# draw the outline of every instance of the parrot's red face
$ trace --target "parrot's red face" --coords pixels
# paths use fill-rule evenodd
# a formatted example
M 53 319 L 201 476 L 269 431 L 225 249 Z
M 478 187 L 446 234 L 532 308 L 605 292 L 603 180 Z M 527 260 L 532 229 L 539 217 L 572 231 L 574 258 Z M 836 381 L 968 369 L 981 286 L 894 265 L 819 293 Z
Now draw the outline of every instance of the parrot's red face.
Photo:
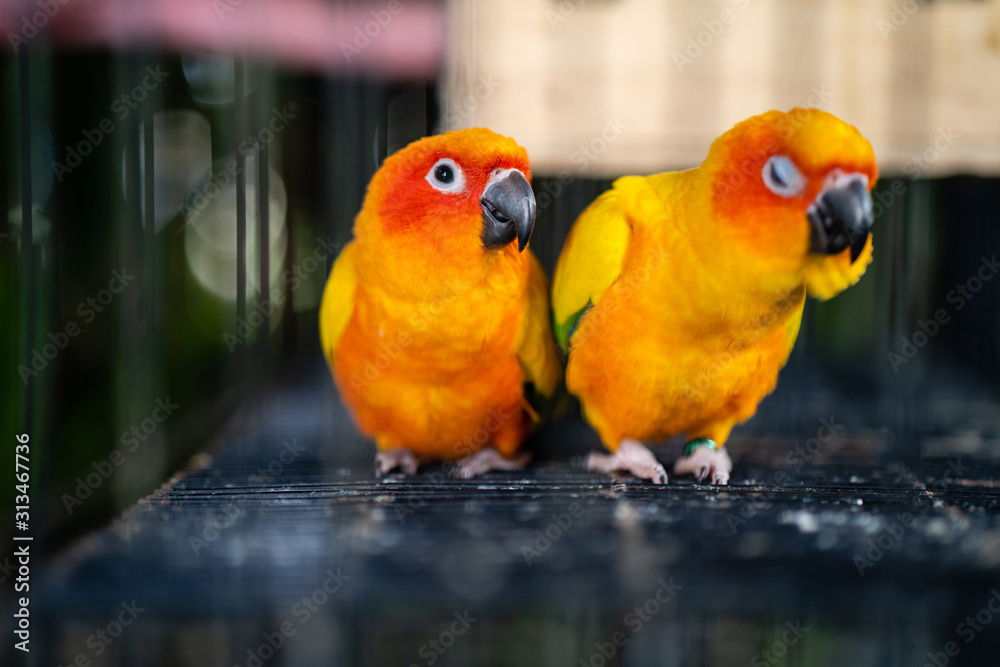
M 825 112 L 814 109 L 797 108 L 787 113 L 772 111 L 740 123 L 713 143 L 706 165 L 712 165 L 713 179 L 712 208 L 734 238 L 743 239 L 752 250 L 786 266 L 801 266 L 826 256 L 849 253 L 851 263 L 857 259 L 868 241 L 873 221 L 871 191 L 877 177 L 877 167 L 872 147 L 854 127 Z
M 453 256 L 467 256 L 471 251 L 490 252 L 512 247 L 521 252 L 528 243 L 535 221 L 536 205 L 530 185 L 530 167 L 526 151 L 512 140 L 485 129 L 480 128 L 451 132 L 421 139 L 390 156 L 372 179 L 365 205 L 368 216 L 364 223 L 359 219 L 359 233 L 364 234 L 363 224 L 377 225 L 373 231 L 390 247 L 396 245 L 432 248 Z

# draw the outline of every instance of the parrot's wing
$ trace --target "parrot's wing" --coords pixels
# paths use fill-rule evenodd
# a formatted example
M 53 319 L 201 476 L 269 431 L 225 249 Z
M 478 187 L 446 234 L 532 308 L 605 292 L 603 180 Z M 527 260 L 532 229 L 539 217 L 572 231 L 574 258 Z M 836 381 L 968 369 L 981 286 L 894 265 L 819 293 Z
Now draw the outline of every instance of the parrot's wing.
M 570 339 L 580 318 L 587 309 L 595 303 L 620 274 L 625 253 L 632 236 L 632 231 L 620 201 L 621 193 L 615 188 L 604 193 L 587 208 L 576 221 L 565 242 L 556 270 L 553 283 L 553 310 L 557 340 L 564 352 L 568 352 Z
M 786 359 L 791 353 L 800 330 L 804 308 L 803 308 L 806 296 L 805 292 L 802 292 L 794 303 L 791 317 L 785 322 L 785 330 L 787 342 Z
M 549 398 L 554 392 L 562 371 L 561 362 L 555 347 L 549 318 L 548 283 L 543 269 L 535 256 L 529 252 L 530 273 L 525 302 L 525 311 L 523 315 L 517 341 L 517 353 L 518 359 L 525 372 L 525 379 L 535 385 L 536 391 Z
M 850 259 L 850 248 L 846 249 L 839 254 L 821 258 L 807 268 L 805 280 L 809 294 L 822 300 L 828 300 L 858 282 L 872 260 L 873 246 L 872 236 L 869 235 L 866 244 L 858 258 L 852 263 Z
M 353 257 L 354 243 L 350 242 L 342 251 L 336 260 L 324 291 L 320 312 L 320 333 L 323 352 L 328 360 L 332 360 L 334 351 L 340 338 L 347 326 L 353 313 L 355 292 L 357 281 Z

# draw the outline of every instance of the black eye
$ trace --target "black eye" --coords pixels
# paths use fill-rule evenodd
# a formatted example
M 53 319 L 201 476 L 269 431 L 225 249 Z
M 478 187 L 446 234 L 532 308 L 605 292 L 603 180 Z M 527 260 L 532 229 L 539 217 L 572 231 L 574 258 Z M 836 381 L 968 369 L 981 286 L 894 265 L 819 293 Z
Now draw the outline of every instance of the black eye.
M 436 167 L 434 171 L 435 178 L 441 183 L 447 185 L 452 183 L 454 179 L 454 171 L 449 165 L 443 164 Z
M 451 194 L 463 192 L 465 185 L 465 179 L 462 170 L 456 162 L 449 158 L 441 158 L 434 164 L 426 175 L 425 178 L 430 185 L 439 191 Z
M 771 178 L 774 183 L 782 187 L 787 187 L 787 183 L 781 175 L 778 168 L 776 163 L 773 161 L 770 162 L 770 168 Z

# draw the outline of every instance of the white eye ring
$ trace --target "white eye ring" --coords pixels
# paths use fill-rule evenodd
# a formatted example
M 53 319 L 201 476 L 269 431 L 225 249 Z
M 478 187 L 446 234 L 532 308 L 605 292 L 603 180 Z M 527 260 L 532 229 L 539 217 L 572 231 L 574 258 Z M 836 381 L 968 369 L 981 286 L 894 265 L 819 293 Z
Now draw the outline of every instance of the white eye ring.
M 451 194 L 459 193 L 465 191 L 465 178 L 462 170 L 455 161 L 449 158 L 441 158 L 430 169 L 425 178 L 430 185 L 439 191 Z
M 765 164 L 762 170 L 762 177 L 765 184 L 773 193 L 785 198 L 790 198 L 798 196 L 804 191 L 806 180 L 791 159 L 784 155 L 773 155 Z

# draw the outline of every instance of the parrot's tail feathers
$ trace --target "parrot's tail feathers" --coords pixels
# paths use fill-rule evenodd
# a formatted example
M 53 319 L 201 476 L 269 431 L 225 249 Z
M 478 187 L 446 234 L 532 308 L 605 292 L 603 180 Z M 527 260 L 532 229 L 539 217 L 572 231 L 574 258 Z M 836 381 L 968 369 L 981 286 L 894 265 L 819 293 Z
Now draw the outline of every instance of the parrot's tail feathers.
M 529 400 L 522 394 L 521 403 L 523 408 L 533 423 L 537 424 L 542 421 L 541 417 L 531 404 Z M 525 392 L 526 395 L 529 392 Z

